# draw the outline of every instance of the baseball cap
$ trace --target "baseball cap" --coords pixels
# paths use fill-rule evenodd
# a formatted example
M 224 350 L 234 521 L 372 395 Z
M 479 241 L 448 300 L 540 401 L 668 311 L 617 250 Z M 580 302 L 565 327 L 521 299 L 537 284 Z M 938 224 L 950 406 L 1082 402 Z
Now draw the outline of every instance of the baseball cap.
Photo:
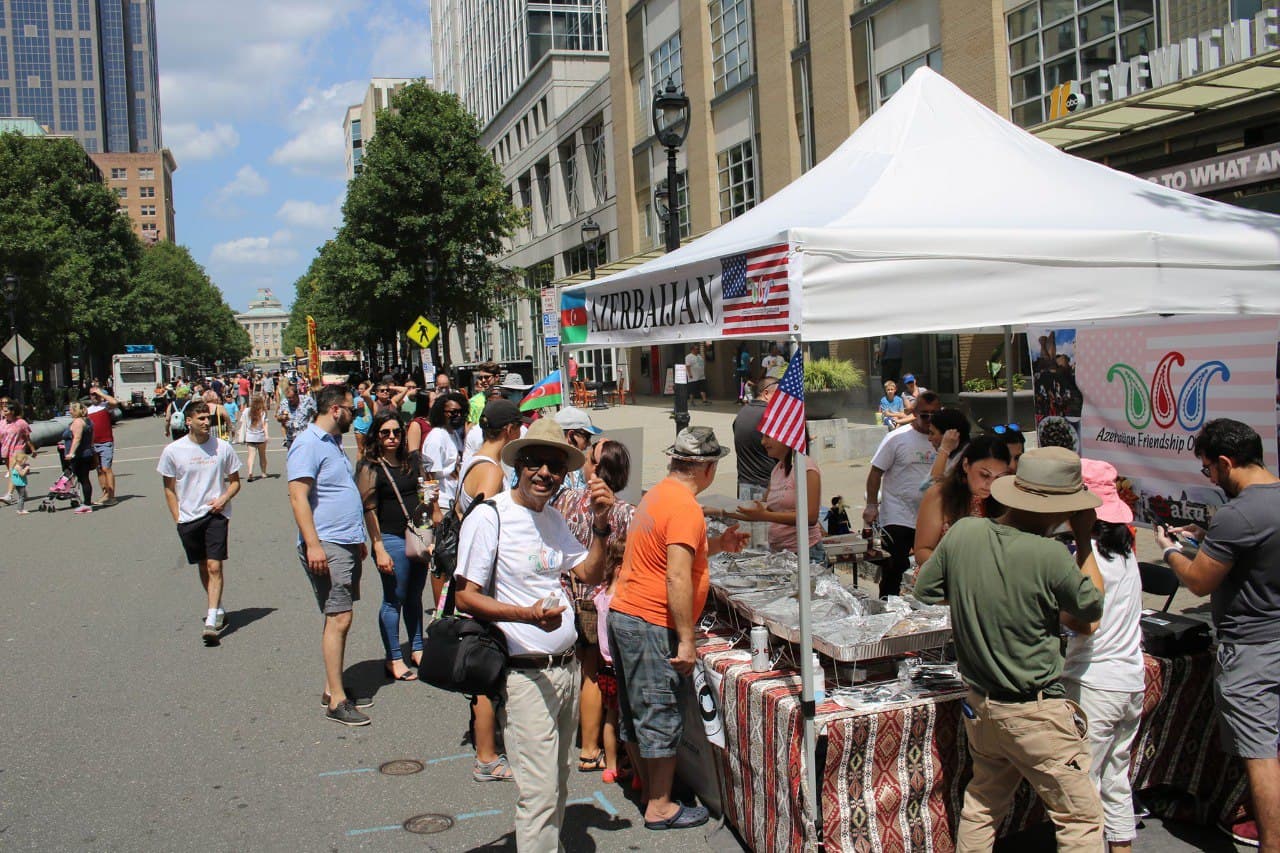
M 904 384 L 910 384 L 915 382 L 916 378 L 913 374 L 909 373 L 904 375 L 902 380 Z
M 602 434 L 603 430 L 593 425 L 588 414 L 582 409 L 571 406 L 566 406 L 555 415 L 554 421 L 564 430 L 581 430 L 594 436 Z
M 513 423 L 518 423 L 522 421 L 522 417 L 516 404 L 508 399 L 496 399 L 488 402 L 485 406 L 479 421 L 481 429 L 498 429 Z

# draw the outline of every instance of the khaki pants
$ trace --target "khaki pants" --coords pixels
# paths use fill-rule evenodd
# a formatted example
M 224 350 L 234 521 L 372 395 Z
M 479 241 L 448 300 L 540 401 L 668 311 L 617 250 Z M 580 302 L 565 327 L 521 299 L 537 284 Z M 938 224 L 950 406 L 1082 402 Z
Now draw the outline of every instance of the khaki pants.
M 498 712 L 508 754 L 519 793 L 514 820 L 517 848 L 522 853 L 552 853 L 563 849 L 560 838 L 567 797 L 571 755 L 578 726 L 579 664 L 573 659 L 569 664 L 540 670 L 509 669 Z
M 956 840 L 958 853 L 992 849 L 997 828 L 1007 813 L 1020 778 L 1026 778 L 1041 799 L 1057 830 L 1058 851 L 1101 851 L 1103 847 L 1103 817 L 1099 794 L 1090 776 L 1090 748 L 1085 736 L 1088 722 L 1076 704 L 1060 698 L 1044 698 L 1024 703 L 1005 703 L 989 700 L 970 690 L 966 700 L 976 718 L 965 715 L 965 727 L 973 764 L 973 777 L 967 786 Z

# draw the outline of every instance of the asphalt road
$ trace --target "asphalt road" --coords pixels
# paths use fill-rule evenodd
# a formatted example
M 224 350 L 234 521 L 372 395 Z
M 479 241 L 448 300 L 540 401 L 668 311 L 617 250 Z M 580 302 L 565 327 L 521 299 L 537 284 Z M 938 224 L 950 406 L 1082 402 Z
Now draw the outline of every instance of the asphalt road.
M 0 778 L 0 849 L 121 851 L 378 850 L 514 850 L 511 833 L 515 784 L 473 782 L 471 754 L 461 742 L 468 716 L 465 701 L 421 684 L 384 681 L 376 622 L 379 588 L 367 565 L 365 597 L 357 606 L 347 662 L 349 683 L 375 698 L 372 726 L 348 730 L 324 719 L 321 708 L 320 617 L 294 551 L 294 531 L 283 477 L 246 484 L 234 502 L 225 601 L 229 625 L 220 647 L 205 648 L 199 636 L 205 601 L 194 569 L 186 565 L 154 469 L 164 441 L 159 419 L 126 422 L 117 428 L 118 506 L 78 517 L 68 510 L 22 516 L 0 506 Z M 733 850 L 723 832 L 707 840 L 701 830 L 661 834 L 647 831 L 621 787 L 576 772 L 572 775 L 565 845 L 571 850 Z M 1168 850 L 1233 849 L 1198 829 L 1178 826 L 1172 835 L 1150 820 L 1138 846 Z M 434 835 L 410 835 L 402 822 L 421 814 L 449 815 L 453 827 Z M 37 458 L 30 492 L 38 499 L 57 476 L 56 459 L 47 452 Z M 385 776 L 378 767 L 397 758 L 422 761 L 425 770 L 409 776 Z M 275 438 L 269 468 L 282 475 L 284 456 Z

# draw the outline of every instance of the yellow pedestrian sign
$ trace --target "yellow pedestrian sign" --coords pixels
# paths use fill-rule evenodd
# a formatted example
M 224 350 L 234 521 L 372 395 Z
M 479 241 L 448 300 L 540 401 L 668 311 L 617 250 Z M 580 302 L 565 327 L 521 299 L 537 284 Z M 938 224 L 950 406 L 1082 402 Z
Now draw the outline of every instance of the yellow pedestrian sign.
M 439 328 L 424 317 L 420 315 L 406 333 L 408 338 L 423 348 L 429 347 L 439 333 Z

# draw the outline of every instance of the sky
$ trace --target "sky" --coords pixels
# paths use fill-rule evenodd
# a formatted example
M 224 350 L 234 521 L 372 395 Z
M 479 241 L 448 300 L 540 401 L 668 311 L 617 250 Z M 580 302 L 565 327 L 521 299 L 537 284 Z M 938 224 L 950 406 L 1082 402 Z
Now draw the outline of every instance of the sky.
M 347 106 L 362 102 L 370 77 L 430 77 L 430 24 L 426 0 L 166 0 L 156 4 L 163 139 L 178 163 L 174 184 L 177 242 L 188 247 L 236 311 L 244 311 L 259 287 L 270 287 L 286 307 L 292 303 L 295 282 L 339 224 L 346 185 L 342 126 Z

